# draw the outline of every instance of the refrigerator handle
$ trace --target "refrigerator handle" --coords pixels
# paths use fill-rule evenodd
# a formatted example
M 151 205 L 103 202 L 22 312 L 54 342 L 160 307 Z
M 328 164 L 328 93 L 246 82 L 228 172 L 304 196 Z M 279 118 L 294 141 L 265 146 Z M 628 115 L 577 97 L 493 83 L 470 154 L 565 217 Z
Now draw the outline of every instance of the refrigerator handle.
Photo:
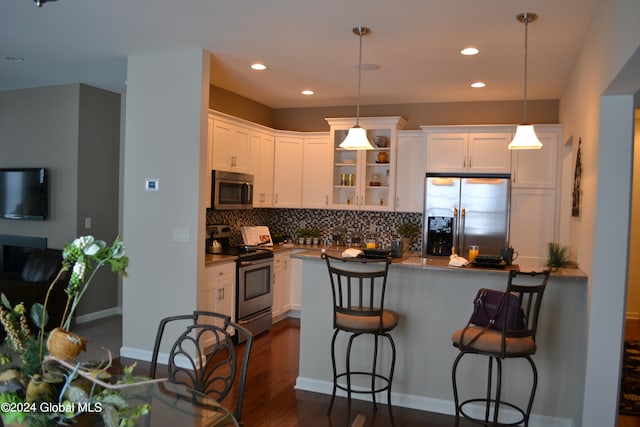
M 460 253 L 464 253 L 465 249 L 466 242 L 465 241 L 465 225 L 466 213 L 466 209 L 463 207 L 461 210 L 460 221 L 460 225 L 459 223 L 460 229 L 459 233 L 460 239 L 460 245 L 459 249 Z
M 456 205 L 453 209 L 453 237 L 452 246 L 457 250 L 459 249 L 458 242 L 459 237 L 458 228 L 458 223 L 459 219 L 458 214 L 458 208 Z M 459 252 L 455 252 L 458 253 L 459 255 Z

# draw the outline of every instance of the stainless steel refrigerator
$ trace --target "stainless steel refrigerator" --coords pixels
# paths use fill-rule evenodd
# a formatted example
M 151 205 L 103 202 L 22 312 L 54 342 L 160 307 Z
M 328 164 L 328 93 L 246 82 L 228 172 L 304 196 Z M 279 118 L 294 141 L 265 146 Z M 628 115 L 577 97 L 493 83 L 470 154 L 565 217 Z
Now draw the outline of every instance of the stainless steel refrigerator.
M 425 202 L 423 218 L 423 241 L 422 253 L 423 257 L 436 255 L 449 256 L 455 247 L 456 254 L 468 258 L 468 245 L 478 245 L 480 254 L 487 255 L 499 255 L 500 249 L 509 246 L 510 174 L 462 174 L 458 175 L 427 173 L 425 179 Z

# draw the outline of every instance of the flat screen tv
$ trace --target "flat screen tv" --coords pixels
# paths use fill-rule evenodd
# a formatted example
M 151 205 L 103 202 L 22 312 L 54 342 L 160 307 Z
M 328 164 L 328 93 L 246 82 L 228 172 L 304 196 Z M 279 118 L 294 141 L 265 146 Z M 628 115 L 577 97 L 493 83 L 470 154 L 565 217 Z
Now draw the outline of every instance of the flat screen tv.
M 46 168 L 4 168 L 0 170 L 0 218 L 13 219 L 40 220 L 46 219 L 48 212 L 48 176 Z

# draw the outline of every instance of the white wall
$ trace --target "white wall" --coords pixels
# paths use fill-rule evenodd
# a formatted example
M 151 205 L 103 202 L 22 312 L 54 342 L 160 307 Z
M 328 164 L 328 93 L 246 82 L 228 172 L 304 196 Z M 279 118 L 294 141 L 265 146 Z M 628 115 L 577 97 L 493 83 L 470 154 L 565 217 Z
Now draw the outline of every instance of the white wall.
M 178 51 L 130 57 L 128 63 L 125 144 L 123 232 L 130 263 L 129 276 L 123 282 L 123 347 L 120 355 L 148 360 L 159 320 L 163 317 L 191 312 L 196 306 L 197 285 L 204 275 L 205 204 L 203 194 L 206 145 L 209 68 L 210 55 L 198 48 Z M 158 178 L 160 192 L 144 192 L 145 178 Z M 174 234 L 177 230 L 189 233 L 188 242 L 177 242 Z
M 575 326 L 588 328 L 587 363 L 581 425 L 597 427 L 616 424 L 618 385 L 623 326 L 627 263 L 625 252 L 628 244 L 631 166 L 631 149 L 633 141 L 633 95 L 640 87 L 640 82 L 632 79 L 618 79 L 619 76 L 640 76 L 640 69 L 633 70 L 625 69 L 628 63 L 635 67 L 638 61 L 628 61 L 637 54 L 640 43 L 640 28 L 637 24 L 640 14 L 640 3 L 636 0 L 600 0 L 585 38 L 581 51 L 562 97 L 560 105 L 560 121 L 565 127 L 565 140 L 572 139 L 576 149 L 578 138 L 582 137 L 583 187 L 581 218 L 570 221 L 570 246 L 580 257 L 580 266 L 589 276 L 589 323 Z M 603 97 L 613 81 L 617 81 L 616 93 L 625 95 Z

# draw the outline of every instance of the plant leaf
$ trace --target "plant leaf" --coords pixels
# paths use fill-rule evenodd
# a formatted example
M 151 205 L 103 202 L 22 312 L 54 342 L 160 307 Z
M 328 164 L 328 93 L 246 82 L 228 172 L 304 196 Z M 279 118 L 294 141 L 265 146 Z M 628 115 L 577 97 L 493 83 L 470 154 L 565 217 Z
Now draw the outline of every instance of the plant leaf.
M 48 323 L 49 317 L 47 311 L 41 303 L 36 303 L 31 307 L 30 312 L 31 318 L 36 326 L 40 329 L 44 328 L 44 326 Z
M 12 310 L 12 307 L 8 299 L 4 293 L 1 293 L 0 298 L 2 305 L 5 306 L 8 310 Z

